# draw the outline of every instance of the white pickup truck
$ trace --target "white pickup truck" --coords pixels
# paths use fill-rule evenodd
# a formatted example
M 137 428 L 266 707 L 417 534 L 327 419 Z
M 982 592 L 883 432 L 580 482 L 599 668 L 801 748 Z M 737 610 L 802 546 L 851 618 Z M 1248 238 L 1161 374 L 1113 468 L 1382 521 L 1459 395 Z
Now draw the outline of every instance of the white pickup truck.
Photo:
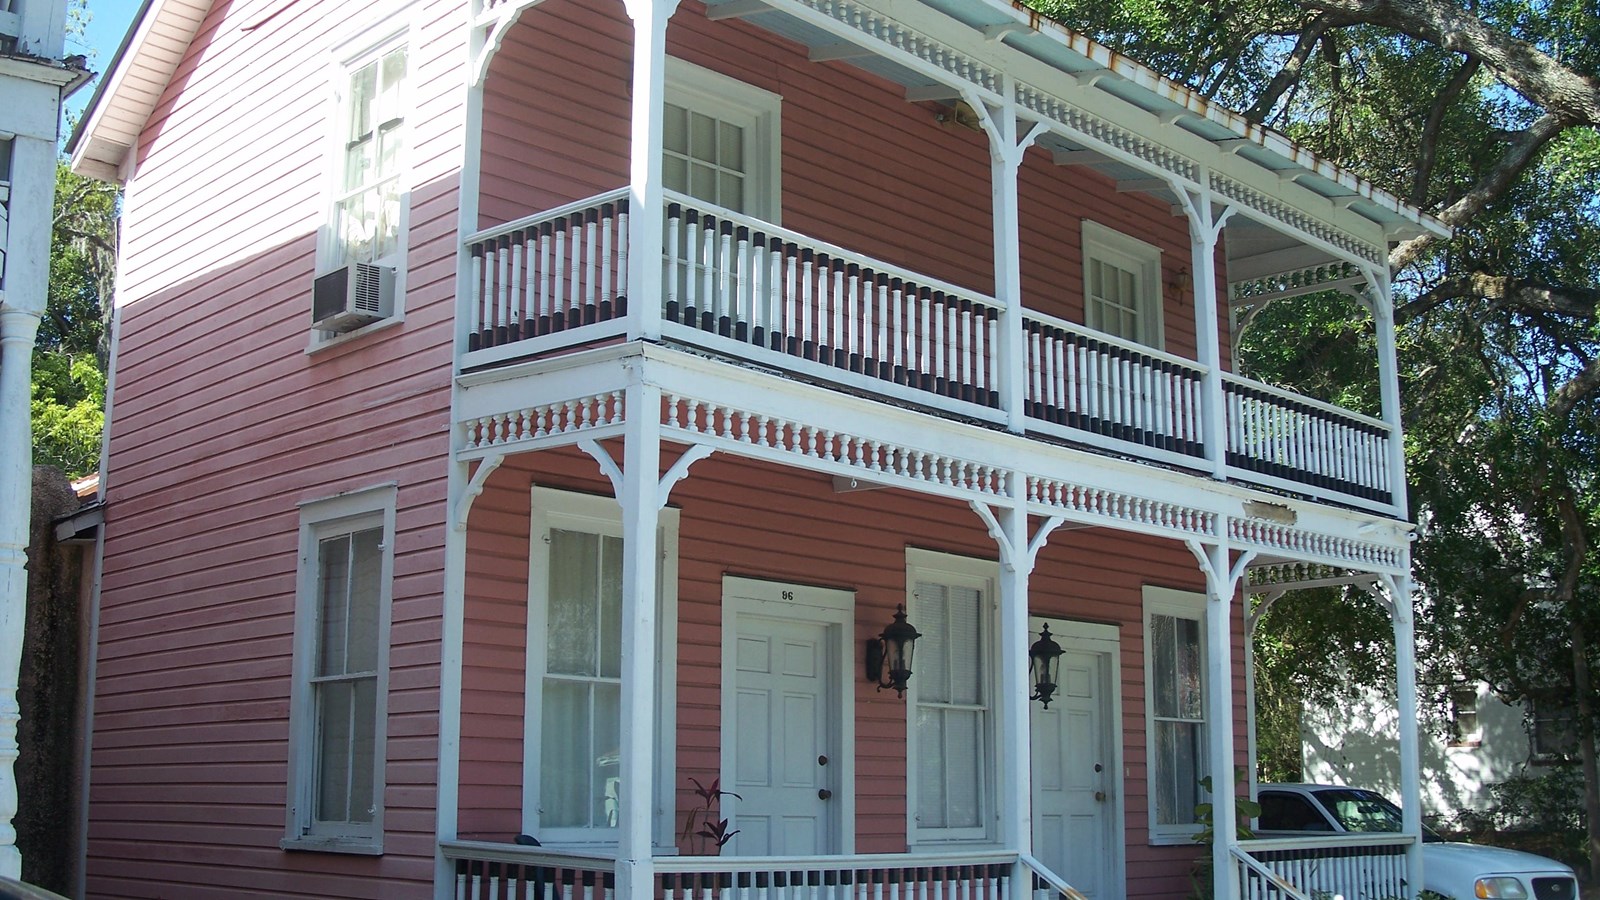
M 1424 889 L 1454 900 L 1578 900 L 1577 883 L 1572 868 L 1553 860 L 1524 852 L 1467 843 L 1447 842 L 1426 828 L 1422 850 Z M 1366 789 L 1315 784 L 1266 784 L 1258 787 L 1257 799 L 1262 808 L 1255 833 L 1262 838 L 1328 834 L 1399 832 L 1401 828 L 1401 809 L 1381 795 Z

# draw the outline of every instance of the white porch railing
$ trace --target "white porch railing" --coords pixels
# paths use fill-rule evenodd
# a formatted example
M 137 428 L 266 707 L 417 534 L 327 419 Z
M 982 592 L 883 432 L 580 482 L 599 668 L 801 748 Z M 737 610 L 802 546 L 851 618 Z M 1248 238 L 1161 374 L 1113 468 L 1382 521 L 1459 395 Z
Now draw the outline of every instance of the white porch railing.
M 1009 887 L 1018 854 L 998 851 L 989 853 L 844 855 L 801 857 L 659 857 L 654 860 L 656 900 L 878 900 L 917 897 L 959 897 L 965 900 L 1006 900 L 1012 896 Z M 616 900 L 613 859 L 573 854 L 538 847 L 465 841 L 441 841 L 441 851 L 456 867 L 454 900 Z
M 1029 870 L 1031 882 L 1031 895 L 1034 900 L 1058 900 L 1062 898 L 1069 900 L 1086 900 L 1085 896 L 1057 874 L 1030 855 L 1021 853 L 1019 860 Z
M 441 842 L 442 853 L 455 867 L 455 900 L 615 900 L 615 860 L 548 850 L 538 847 L 466 841 Z
M 1327 897 L 1348 900 L 1403 900 L 1406 896 L 1406 851 L 1415 842 L 1411 836 L 1390 834 L 1359 834 L 1328 837 L 1250 840 L 1234 850 L 1244 900 L 1322 900 Z
M 1227 461 L 1229 466 L 1300 486 L 1388 504 L 1394 487 L 1388 465 L 1389 428 L 1384 422 L 1225 372 L 1223 380 L 1227 418 Z
M 990 408 L 998 407 L 998 322 L 1001 306 L 992 298 L 900 268 L 771 224 L 669 192 L 665 223 L 663 330 L 688 341 L 736 351 L 751 358 L 774 358 L 777 365 L 802 368 L 821 377 L 866 383 L 881 388 L 902 388 Z
M 663 295 L 639 299 L 666 339 L 869 395 L 893 399 L 996 424 L 1004 422 L 1001 366 L 1016 365 L 1028 432 L 1093 445 L 1167 464 L 1206 470 L 1201 386 L 1208 369 L 1196 363 L 1039 313 L 1023 311 L 1023 359 L 1005 361 L 1000 328 L 1004 306 L 996 299 L 669 191 L 663 211 Z M 616 339 L 628 330 L 628 191 L 618 189 L 471 235 L 465 241 L 471 264 L 469 296 L 462 298 L 469 336 L 463 367 L 484 366 L 558 349 Z M 1248 482 L 1381 509 L 1392 509 L 1397 480 L 1389 468 L 1390 432 L 1385 422 L 1223 372 L 1226 471 Z
M 1083 439 L 1082 432 L 1185 457 L 1204 457 L 1199 393 L 1206 369 L 1195 363 L 1042 314 L 1027 311 L 1024 317 L 1028 353 L 1027 414 L 1038 425 L 1062 427 L 1064 437 Z

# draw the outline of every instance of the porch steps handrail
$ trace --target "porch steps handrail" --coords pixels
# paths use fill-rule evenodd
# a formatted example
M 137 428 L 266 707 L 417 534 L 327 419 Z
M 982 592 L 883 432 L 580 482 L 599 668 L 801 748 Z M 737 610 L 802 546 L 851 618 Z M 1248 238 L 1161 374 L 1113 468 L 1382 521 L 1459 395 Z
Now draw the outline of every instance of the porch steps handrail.
M 1036 881 L 1041 881 L 1052 889 L 1056 896 L 1064 897 L 1070 900 L 1088 900 L 1084 895 L 1030 854 L 1022 853 L 1019 857 L 1020 862 L 1031 871 Z
M 1308 894 L 1264 865 L 1241 847 L 1234 846 L 1231 853 L 1239 864 L 1240 886 L 1242 900 L 1313 900 Z

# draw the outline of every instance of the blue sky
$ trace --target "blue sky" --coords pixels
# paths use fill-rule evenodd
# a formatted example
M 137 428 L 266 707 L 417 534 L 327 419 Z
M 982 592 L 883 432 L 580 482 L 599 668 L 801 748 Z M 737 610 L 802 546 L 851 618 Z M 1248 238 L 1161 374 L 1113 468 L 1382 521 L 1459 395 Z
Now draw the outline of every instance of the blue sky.
M 105 72 L 140 6 L 140 0 L 87 0 L 86 4 L 90 19 L 82 38 L 68 36 L 67 54 L 81 53 L 88 57 L 90 69 L 97 73 Z M 95 84 L 91 83 L 68 99 L 65 107 L 69 118 L 80 114 L 94 92 Z M 64 121 L 63 132 L 68 127 Z

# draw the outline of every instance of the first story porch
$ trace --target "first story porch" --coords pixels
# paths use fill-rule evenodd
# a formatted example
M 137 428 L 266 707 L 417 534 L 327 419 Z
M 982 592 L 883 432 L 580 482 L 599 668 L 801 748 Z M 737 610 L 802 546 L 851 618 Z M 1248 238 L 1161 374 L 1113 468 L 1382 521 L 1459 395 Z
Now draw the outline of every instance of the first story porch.
M 780 457 L 778 444 L 806 445 L 806 426 L 762 414 L 761 390 L 740 389 L 745 406 L 695 410 L 683 395 L 638 386 L 671 375 L 636 359 L 620 396 L 602 390 L 560 406 L 564 425 L 520 446 L 463 448 L 458 526 L 462 587 L 457 780 L 440 791 L 454 803 L 452 828 L 441 828 L 438 895 L 485 900 L 512 896 L 661 897 L 1181 897 L 1191 889 L 1204 801 L 1229 809 L 1231 792 L 1209 798 L 1199 780 L 1248 764 L 1241 580 L 1252 562 L 1288 562 L 1290 546 L 1321 567 L 1352 540 L 1307 504 L 1302 520 L 1323 530 L 1231 525 L 1176 487 L 1145 483 L 1149 496 L 1104 491 L 1075 509 L 1057 487 L 1013 498 L 1019 472 L 992 460 L 965 458 L 957 435 L 921 434 L 918 449 L 895 444 L 894 412 L 883 409 L 871 440 L 839 404 L 803 452 Z M 1301 897 L 1292 866 L 1349 852 L 1315 845 L 1276 847 L 1264 858 L 1226 840 L 1221 895 Z M 903 694 L 868 669 L 867 649 L 901 611 L 918 635 Z M 1403 895 L 1406 839 L 1393 839 L 1347 866 L 1384 873 L 1390 896 Z M 1062 650 L 1047 706 L 1030 669 L 1030 650 L 1046 631 Z M 871 457 L 880 463 L 852 477 L 834 469 Z M 697 394 L 717 394 L 716 383 L 700 378 Z

